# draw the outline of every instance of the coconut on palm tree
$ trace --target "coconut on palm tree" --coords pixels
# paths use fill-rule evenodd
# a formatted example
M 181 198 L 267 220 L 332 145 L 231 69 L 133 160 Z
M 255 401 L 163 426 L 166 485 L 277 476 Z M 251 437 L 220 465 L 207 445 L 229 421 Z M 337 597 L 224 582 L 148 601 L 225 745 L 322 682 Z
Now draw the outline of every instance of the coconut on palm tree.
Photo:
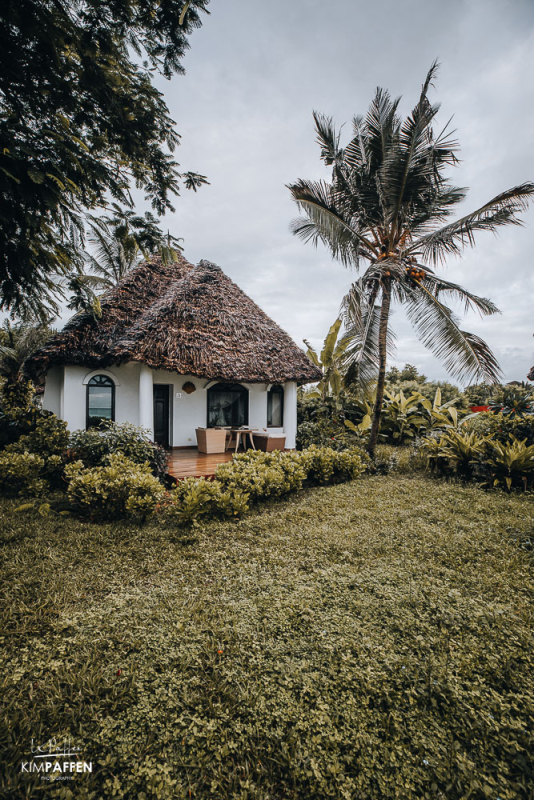
M 445 173 L 448 168 L 456 164 L 458 146 L 447 127 L 436 134 L 433 127 L 439 107 L 428 102 L 428 91 L 438 67 L 434 62 L 426 78 L 414 110 L 403 120 L 397 112 L 399 99 L 393 100 L 387 91 L 378 88 L 366 116 L 353 119 L 353 137 L 345 148 L 340 146 L 340 138 L 330 118 L 314 112 L 315 125 L 324 163 L 332 167 L 331 182 L 300 180 L 288 188 L 305 217 L 293 222 L 293 231 L 306 241 L 322 241 L 345 266 L 365 269 L 344 300 L 343 310 L 354 345 L 346 351 L 354 378 L 362 382 L 376 376 L 377 386 L 369 444 L 371 454 L 376 444 L 383 401 L 388 350 L 391 343 L 390 313 L 392 302 L 402 303 L 419 338 L 444 364 L 450 374 L 461 380 L 472 378 L 495 382 L 500 374 L 497 360 L 485 342 L 476 335 L 463 330 L 447 301 L 459 300 L 466 310 L 474 309 L 484 316 L 499 311 L 492 302 L 438 276 L 433 269 L 451 255 L 459 255 L 466 245 L 473 245 L 476 232 L 486 230 L 494 232 L 501 226 L 521 223 L 518 216 L 534 193 L 534 183 L 528 182 L 501 193 L 480 208 L 449 223 L 448 219 L 466 196 L 466 190 L 452 185 Z

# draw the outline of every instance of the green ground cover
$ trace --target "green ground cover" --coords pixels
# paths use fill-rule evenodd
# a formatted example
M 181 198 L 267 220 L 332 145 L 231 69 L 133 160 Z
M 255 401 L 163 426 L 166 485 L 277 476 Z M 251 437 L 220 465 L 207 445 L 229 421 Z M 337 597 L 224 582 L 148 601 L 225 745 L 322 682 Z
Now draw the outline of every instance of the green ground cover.
M 338 486 L 301 491 L 287 501 L 268 504 L 238 522 L 211 522 L 189 532 L 154 521 L 142 527 L 132 523 L 94 524 L 64 517 L 15 512 L 16 501 L 1 503 L 2 587 L 1 637 L 3 788 L 6 797 L 234 798 L 256 800 L 347 798 L 488 798 L 504 800 L 532 797 L 533 659 L 531 638 L 533 509 L 531 496 L 493 493 L 414 475 L 373 476 Z M 20 773 L 20 762 L 29 756 L 30 741 L 70 735 L 94 764 L 94 773 L 52 785 Z

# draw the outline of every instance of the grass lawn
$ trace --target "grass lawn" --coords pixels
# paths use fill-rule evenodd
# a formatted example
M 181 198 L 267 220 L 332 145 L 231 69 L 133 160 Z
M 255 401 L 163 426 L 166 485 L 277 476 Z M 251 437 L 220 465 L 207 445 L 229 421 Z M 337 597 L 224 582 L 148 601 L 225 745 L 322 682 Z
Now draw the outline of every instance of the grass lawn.
M 532 798 L 533 654 L 531 641 L 533 498 L 490 493 L 416 476 L 367 477 L 347 485 L 302 491 L 289 501 L 268 505 L 239 522 L 211 523 L 191 532 L 149 524 L 90 524 L 71 518 L 12 512 L 17 504 L 2 501 L 2 585 L 6 601 L 2 606 L 2 767 L 5 797 L 267 799 L 419 798 Z M 70 735 L 93 765 L 93 774 L 51 784 L 20 772 L 21 761 L 29 759 L 31 742 Z

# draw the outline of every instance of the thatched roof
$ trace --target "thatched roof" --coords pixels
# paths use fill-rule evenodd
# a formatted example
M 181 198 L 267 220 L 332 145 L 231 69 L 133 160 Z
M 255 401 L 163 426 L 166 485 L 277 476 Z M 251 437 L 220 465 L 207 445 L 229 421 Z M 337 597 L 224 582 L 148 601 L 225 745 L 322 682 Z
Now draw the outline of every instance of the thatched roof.
M 292 380 L 303 383 L 320 380 L 321 374 L 289 336 L 275 323 L 214 264 L 202 260 L 196 267 L 182 258 L 176 263 L 166 265 L 156 258 L 132 270 L 120 283 L 101 298 L 102 316 L 96 322 L 89 313 L 79 313 L 26 363 L 29 371 L 35 375 L 43 372 L 53 365 L 79 365 L 94 369 L 132 361 L 141 362 L 154 369 L 163 369 L 210 379 L 247 382 L 282 382 Z

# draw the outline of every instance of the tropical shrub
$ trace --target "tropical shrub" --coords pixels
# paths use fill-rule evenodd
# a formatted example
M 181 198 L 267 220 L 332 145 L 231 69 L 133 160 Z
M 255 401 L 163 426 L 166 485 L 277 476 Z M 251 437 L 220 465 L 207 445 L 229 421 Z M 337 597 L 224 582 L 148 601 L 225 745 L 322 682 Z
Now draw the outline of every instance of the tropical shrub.
M 153 512 L 164 493 L 162 485 L 152 473 L 149 463 L 140 464 L 136 463 L 121 453 L 117 452 L 106 456 L 107 465 L 85 468 L 84 463 L 80 460 L 66 466 L 65 474 L 69 482 L 68 495 L 74 506 L 81 512 L 93 517 L 115 518 L 125 516 L 137 516 L 146 517 Z
M 515 415 L 496 414 L 489 412 L 480 412 L 464 420 L 462 426 L 466 430 L 474 432 L 481 436 L 504 443 L 508 442 L 511 437 L 526 441 L 527 446 L 534 444 L 534 415 L 519 416 Z
M 248 501 L 249 495 L 243 490 L 233 487 L 227 487 L 219 479 L 207 480 L 203 478 L 194 478 L 190 477 L 179 481 L 176 486 L 169 494 L 169 500 L 165 506 L 166 515 L 170 518 L 185 524 L 194 523 L 203 518 L 238 518 L 248 511 Z
M 454 474 L 465 479 L 473 478 L 485 454 L 486 439 L 473 433 L 450 430 L 436 437 L 429 437 L 423 440 L 421 448 L 430 469 L 440 474 L 450 475 Z
M 516 386 L 505 386 L 493 397 L 490 410 L 496 413 L 501 413 L 506 416 L 515 417 L 522 417 L 528 414 L 534 414 L 534 394 L 532 385 L 523 384 Z
M 362 450 L 355 448 L 343 452 L 339 452 L 329 447 L 318 447 L 313 445 L 301 454 L 306 468 L 308 484 L 322 484 L 339 483 L 355 479 L 364 473 L 369 463 L 369 458 Z
M 347 419 L 344 423 L 331 420 L 320 420 L 316 422 L 305 422 L 298 426 L 296 445 L 298 450 L 304 450 L 313 445 L 321 447 L 329 447 L 335 450 L 340 451 L 351 449 L 356 446 L 363 446 L 365 438 L 365 428 L 360 431 L 358 426 L 354 424 L 351 420 Z
M 457 386 L 445 381 L 428 381 L 425 375 L 420 374 L 415 366 L 406 363 L 401 371 L 395 367 L 390 368 L 386 374 L 386 387 L 395 394 L 402 390 L 406 397 L 415 393 L 419 393 L 431 402 L 439 389 L 443 404 L 455 401 L 456 407 L 467 408 L 469 404 L 465 395 Z
M 354 446 L 354 436 L 347 434 L 346 425 L 347 421 L 357 426 L 361 423 L 365 415 L 369 410 L 369 404 L 362 398 L 349 396 L 343 391 L 336 399 L 330 397 L 320 398 L 311 393 L 300 395 L 297 404 L 297 449 L 301 450 L 313 444 L 320 446 L 329 446 L 340 450 L 349 448 Z
M 14 386 L 4 380 L 0 380 L 0 450 L 8 445 L 17 442 L 20 437 L 29 433 L 35 429 L 37 419 L 43 416 L 51 415 L 51 412 L 43 411 L 34 405 L 34 388 L 30 381 Z
M 248 509 L 250 504 L 288 495 L 299 490 L 305 485 L 337 483 L 354 479 L 364 472 L 369 460 L 364 452 L 357 450 L 339 452 L 330 448 L 313 446 L 304 451 L 296 452 L 277 451 L 270 453 L 251 451 L 235 456 L 232 461 L 219 465 L 212 481 L 201 478 L 187 478 L 178 482 L 177 486 L 170 492 L 163 512 L 172 519 L 189 524 L 205 518 L 241 517 Z
M 503 444 L 498 441 L 490 442 L 491 449 L 487 462 L 491 475 L 492 486 L 504 485 L 509 492 L 513 486 L 522 486 L 525 490 L 534 478 L 534 445 L 527 446 L 526 440 L 520 441 L 512 436 L 508 444 Z
M 0 457 L 0 493 L 9 496 L 34 496 L 41 495 L 47 487 L 47 482 L 42 475 L 45 465 L 45 460 L 36 454 L 25 452 L 1 452 Z
M 22 412 L 26 412 L 34 408 L 33 401 L 35 397 L 35 389 L 31 381 L 23 380 L 8 380 L 2 377 L 0 388 L 0 405 L 2 412 L 12 418 L 16 418 Z
M 298 425 L 297 432 L 296 445 L 298 450 L 303 450 L 312 445 L 325 446 L 329 445 L 338 433 L 338 428 L 330 420 L 323 420 L 316 422 L 310 421 L 304 422 Z
M 105 464 L 110 455 L 120 453 L 136 464 L 149 463 L 152 474 L 162 481 L 166 474 L 167 456 L 163 448 L 149 440 L 147 431 L 130 423 L 117 423 L 106 421 L 99 426 L 85 430 L 79 430 L 71 434 L 69 445 L 76 460 L 81 460 L 86 467 L 93 467 Z
M 489 404 L 494 396 L 496 389 L 496 384 L 484 383 L 474 384 L 465 388 L 464 393 L 468 403 L 471 406 L 485 406 Z
M 276 451 L 269 453 L 254 451 L 249 451 L 234 457 L 232 461 L 219 465 L 215 474 L 217 479 L 226 487 L 246 492 L 252 502 L 285 495 L 302 488 L 304 482 L 307 476 L 306 461 L 304 453 L 286 453 L 282 451 Z
M 67 427 L 67 423 L 50 412 L 42 412 L 36 417 L 34 428 L 28 433 L 23 435 L 15 442 L 4 448 L 9 452 L 26 452 L 38 454 L 45 458 L 51 455 L 60 455 L 67 449 L 69 442 L 69 433 Z
M 423 409 L 422 402 L 424 398 L 417 392 L 407 398 L 401 390 L 397 395 L 386 389 L 380 425 L 381 438 L 385 441 L 395 444 L 403 444 L 419 435 L 428 424 L 428 418 Z
M 423 440 L 421 450 L 430 469 L 438 474 L 450 476 L 455 475 L 465 479 L 473 479 L 492 487 L 502 486 L 510 491 L 513 487 L 526 489 L 533 485 L 534 479 L 534 444 L 529 445 L 526 439 L 521 441 L 511 434 L 504 442 L 494 438 L 480 436 L 476 431 L 467 431 L 461 432 L 450 430 L 438 436 L 431 436 Z

